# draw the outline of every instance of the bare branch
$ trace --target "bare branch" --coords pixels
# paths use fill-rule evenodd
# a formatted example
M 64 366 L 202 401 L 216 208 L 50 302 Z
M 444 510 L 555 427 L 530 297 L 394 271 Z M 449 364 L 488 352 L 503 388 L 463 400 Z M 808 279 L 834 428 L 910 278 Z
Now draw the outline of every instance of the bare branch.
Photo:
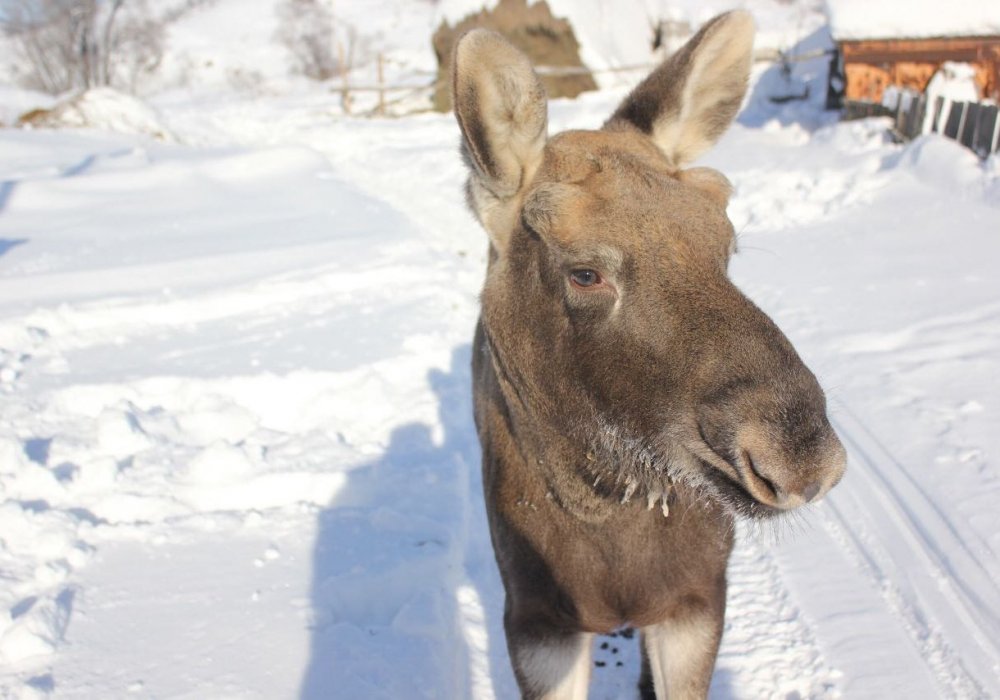
M 162 55 L 163 39 L 163 23 L 152 19 L 145 0 L 47 0 L 6 0 L 3 5 L 2 29 L 12 39 L 26 67 L 21 79 L 27 86 L 56 94 L 101 85 L 112 85 L 131 90 L 135 88 L 138 77 L 147 73 L 157 66 Z

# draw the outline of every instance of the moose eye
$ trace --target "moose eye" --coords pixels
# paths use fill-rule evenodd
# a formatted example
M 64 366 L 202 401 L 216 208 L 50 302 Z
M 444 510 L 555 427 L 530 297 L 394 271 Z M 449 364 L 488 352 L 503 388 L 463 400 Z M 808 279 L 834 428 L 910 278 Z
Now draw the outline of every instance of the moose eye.
M 593 270 L 587 269 L 582 269 L 578 270 L 573 270 L 570 274 L 570 280 L 573 286 L 580 288 L 591 288 L 600 285 L 603 281 L 599 273 Z

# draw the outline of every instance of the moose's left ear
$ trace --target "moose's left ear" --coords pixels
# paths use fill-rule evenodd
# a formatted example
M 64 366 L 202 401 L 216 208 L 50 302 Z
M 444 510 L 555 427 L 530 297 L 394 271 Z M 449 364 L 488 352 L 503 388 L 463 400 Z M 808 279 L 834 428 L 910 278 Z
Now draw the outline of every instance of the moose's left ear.
M 743 11 L 732 11 L 718 16 L 704 25 L 698 33 L 635 88 L 606 123 L 604 129 L 636 128 L 650 136 L 675 167 L 680 168 L 690 163 L 717 141 L 736 115 L 746 90 L 751 65 L 754 28 L 750 13 Z
M 455 114 L 463 136 L 463 152 L 470 169 L 467 192 L 470 206 L 490 236 L 495 251 L 503 255 L 516 222 L 518 195 L 522 194 L 542 161 L 547 132 L 547 107 L 545 91 L 528 58 L 500 35 L 484 29 L 472 29 L 457 42 L 453 60 L 453 90 Z
M 497 33 L 481 29 L 475 29 L 463 35 L 456 45 L 453 62 L 453 90 L 455 114 L 463 135 L 463 141 L 476 175 L 485 187 L 501 200 L 511 197 L 522 188 L 539 163 L 546 138 L 547 108 L 545 91 L 528 58 Z

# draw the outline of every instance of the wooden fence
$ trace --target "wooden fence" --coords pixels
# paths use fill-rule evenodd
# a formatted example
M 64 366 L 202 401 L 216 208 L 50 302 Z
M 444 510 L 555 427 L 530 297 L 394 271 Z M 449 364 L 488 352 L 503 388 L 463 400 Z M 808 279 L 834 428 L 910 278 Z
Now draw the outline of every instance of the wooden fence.
M 365 116 L 384 116 L 388 114 L 387 108 L 424 93 L 430 93 L 436 88 L 437 73 L 422 71 L 411 72 L 415 76 L 426 76 L 430 80 L 420 83 L 390 84 L 385 81 L 385 57 L 381 53 L 376 56 L 376 75 L 373 83 L 365 84 L 351 83 L 351 73 L 342 54 L 340 63 L 343 67 L 338 77 L 339 85 L 333 84 L 330 91 L 340 94 L 342 107 L 348 115 L 355 111 L 354 94 L 376 93 L 376 103 L 374 107 L 358 113 Z M 584 74 L 631 74 L 640 76 L 658 66 L 659 62 L 654 62 L 595 69 L 585 67 L 549 66 L 534 66 L 539 75 L 562 77 Z M 826 55 L 831 51 L 823 50 L 795 55 L 771 49 L 759 49 L 754 52 L 753 62 L 780 62 L 785 65 L 795 62 L 808 60 Z M 206 0 L 189 0 L 189 2 L 197 2 Z
M 350 73 L 342 70 L 339 80 L 340 84 L 331 86 L 331 91 L 340 94 L 342 107 L 347 114 L 352 114 L 354 106 L 353 94 L 376 93 L 378 103 L 373 108 L 361 113 L 366 116 L 382 116 L 387 114 L 387 107 L 423 93 L 429 93 L 436 89 L 438 74 L 425 71 L 416 71 L 411 74 L 432 77 L 427 83 L 390 84 L 385 81 L 384 57 L 379 53 L 376 63 L 376 78 L 374 84 L 364 84 L 350 83 Z M 644 63 L 600 69 L 591 69 L 586 67 L 542 66 L 534 66 L 539 75 L 557 77 L 604 73 L 635 73 L 639 71 L 649 71 L 658 64 Z M 390 95 L 397 96 L 390 99 Z
M 844 119 L 855 119 L 873 116 L 888 116 L 894 120 L 894 134 L 902 140 L 910 140 L 924 133 L 924 124 L 928 117 L 927 110 L 932 109 L 929 133 L 939 133 L 964 145 L 983 158 L 1000 151 L 1000 106 L 985 103 L 949 101 L 939 96 L 929 105 L 926 95 L 908 91 L 902 93 L 895 107 L 867 101 L 846 101 L 844 109 Z

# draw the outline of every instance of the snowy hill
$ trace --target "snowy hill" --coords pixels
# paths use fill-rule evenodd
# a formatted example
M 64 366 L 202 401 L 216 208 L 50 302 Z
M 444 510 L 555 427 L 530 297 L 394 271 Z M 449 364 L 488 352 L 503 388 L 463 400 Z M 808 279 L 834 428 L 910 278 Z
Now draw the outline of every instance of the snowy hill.
M 502 595 L 481 505 L 478 450 L 469 405 L 469 352 L 485 261 L 485 236 L 464 208 L 457 128 L 448 114 L 372 120 L 340 116 L 334 96 L 306 82 L 250 95 L 226 83 L 229 68 L 270 66 L 266 4 L 245 3 L 248 35 L 221 30 L 238 19 L 236 0 L 220 0 L 188 15 L 152 104 L 175 141 L 94 129 L 0 131 L 0 698 L 509 698 L 515 693 L 501 629 Z M 739 122 L 707 159 L 737 186 L 729 212 L 741 239 L 733 278 L 782 327 L 829 392 L 834 423 L 851 455 L 847 477 L 828 498 L 773 534 L 743 531 L 730 567 L 730 608 L 712 698 L 975 698 L 1000 696 L 1000 436 L 1000 277 L 1000 160 L 981 162 L 954 143 L 931 136 L 905 146 L 889 143 L 879 120 L 834 125 L 810 103 L 780 109 L 752 97 Z M 384 2 L 370 25 L 357 4 L 339 3 L 370 36 L 381 36 L 408 71 L 426 67 L 422 34 L 456 3 Z M 591 698 L 632 698 L 639 666 L 635 638 L 600 639 Z M 624 93 L 615 87 L 552 105 L 552 130 L 597 127 Z M 169 75 L 187 55 L 204 89 L 177 89 Z M 818 64 L 798 64 L 796 78 L 814 79 Z M 606 62 L 633 60 L 622 45 Z M 239 50 L 257 40 L 261 53 Z

